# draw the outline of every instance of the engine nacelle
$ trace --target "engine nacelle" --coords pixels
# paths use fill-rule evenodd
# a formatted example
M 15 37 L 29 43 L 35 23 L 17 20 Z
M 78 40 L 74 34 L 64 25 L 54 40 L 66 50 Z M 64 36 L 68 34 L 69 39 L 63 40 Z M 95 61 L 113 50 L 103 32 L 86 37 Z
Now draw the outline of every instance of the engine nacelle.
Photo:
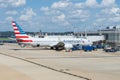
M 40 47 L 40 44 L 35 44 L 37 45 L 33 45 L 32 47 Z
M 63 42 L 59 42 L 58 44 L 53 46 L 53 47 L 50 48 L 52 49 L 59 50 L 63 50 L 65 45 Z
M 60 47 L 64 47 L 66 45 L 62 42 L 60 42 L 55 46 Z

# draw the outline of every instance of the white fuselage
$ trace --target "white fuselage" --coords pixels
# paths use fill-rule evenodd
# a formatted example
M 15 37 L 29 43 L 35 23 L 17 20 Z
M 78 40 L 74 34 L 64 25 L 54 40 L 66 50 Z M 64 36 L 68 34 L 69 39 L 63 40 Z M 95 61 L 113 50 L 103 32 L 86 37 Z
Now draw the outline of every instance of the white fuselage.
M 82 38 L 34 38 L 30 37 L 32 38 L 28 38 L 32 40 L 32 42 L 26 42 L 28 43 L 24 42 L 22 42 L 20 43 L 32 45 L 34 46 L 36 45 L 43 46 L 53 46 L 60 42 L 63 42 L 65 44 L 69 44 L 74 45 L 78 44 L 83 45 L 92 45 L 92 42 L 86 39 Z

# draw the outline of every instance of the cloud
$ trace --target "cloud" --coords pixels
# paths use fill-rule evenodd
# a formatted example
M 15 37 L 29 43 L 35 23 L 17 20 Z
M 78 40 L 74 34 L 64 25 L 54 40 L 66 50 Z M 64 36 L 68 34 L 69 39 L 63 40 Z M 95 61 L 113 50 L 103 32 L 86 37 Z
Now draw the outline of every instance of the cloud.
M 57 18 L 59 19 L 57 20 L 64 21 L 66 16 L 63 14 L 59 15 Z
M 98 4 L 96 0 L 86 0 L 85 4 L 87 7 L 91 7 L 96 8 L 94 7 L 98 6 Z
M 15 7 L 17 7 L 22 6 L 26 4 L 26 0 L 0 0 L 0 8 Z
M 120 8 L 117 7 L 117 8 L 114 7 L 110 10 L 111 12 L 112 13 L 116 16 L 120 16 Z
M 32 19 L 32 17 L 36 16 L 36 13 L 31 9 L 33 8 L 28 8 L 24 10 L 23 13 L 19 18 L 19 19 L 24 21 L 28 21 Z
M 61 26 L 66 26 L 66 25 L 69 25 L 69 22 L 67 21 L 67 17 L 68 15 L 66 16 L 66 14 L 68 14 L 69 11 L 68 10 L 70 7 L 73 4 L 69 1 L 67 0 L 66 1 L 58 1 L 58 2 L 55 2 L 51 5 L 51 7 L 49 7 L 49 9 L 46 10 L 44 10 L 45 15 L 50 16 L 52 18 L 52 21 L 53 23 L 57 23 L 58 25 L 61 25 Z M 68 6 L 69 6 L 69 7 Z M 67 12 L 66 12 L 67 11 Z
M 89 17 L 89 12 L 87 10 L 77 9 L 75 10 L 70 12 L 70 17 L 79 18 L 84 18 Z
M 76 2 L 75 7 L 80 9 L 85 7 L 85 4 L 83 3 L 77 3 Z
M 110 7 L 115 6 L 115 0 L 102 0 L 101 7 Z
M 111 7 L 116 6 L 115 1 L 116 0 L 101 0 L 101 3 L 96 2 L 99 0 L 87 0 L 84 2 L 76 3 L 76 6 L 80 8 L 97 8 L 106 7 L 110 8 Z
M 85 2 L 81 2 L 77 3 L 74 4 L 76 8 L 82 9 L 89 8 L 98 8 L 99 6 L 98 2 L 95 0 L 86 0 Z
M 14 20 L 12 19 L 14 18 L 10 16 L 8 17 L 4 20 L 10 21 Z
M 78 20 L 81 22 L 84 22 L 88 19 L 89 15 L 89 11 L 85 9 L 85 7 L 81 6 L 85 4 L 86 3 L 73 3 L 68 0 L 66 1 L 61 0 L 63 1 L 54 2 L 51 6 L 52 7 L 47 8 L 49 7 L 42 7 L 41 10 L 45 12 L 43 13 L 48 16 L 52 16 L 53 18 L 53 22 L 59 21 L 63 23 L 64 23 L 64 22 L 68 24 L 72 22 L 72 20 L 75 20 L 75 18 L 78 23 L 77 19 Z M 94 1 L 95 3 L 95 0 Z
M 60 8 L 64 8 L 69 6 L 69 5 L 72 3 L 68 1 L 68 0 L 66 1 L 61 1 L 53 3 L 51 7 L 56 9 Z
M 6 8 L 8 6 L 4 4 L 5 3 L 0 3 L 0 8 Z
M 120 20 L 120 8 L 118 7 L 112 7 L 110 8 L 102 8 L 100 12 L 97 14 L 95 23 L 98 24 L 105 24 L 109 25 L 112 24 L 110 25 L 116 24 L 114 25 L 119 24 Z
M 108 8 L 102 9 L 100 13 L 101 15 L 102 17 L 102 15 L 110 17 L 116 16 L 120 16 L 120 8 L 116 7 L 111 7 L 113 8 Z
M 14 15 L 18 14 L 18 12 L 14 10 L 12 11 L 8 11 L 4 14 L 10 15 Z
M 45 16 L 45 17 L 49 17 L 52 22 L 56 24 L 56 22 L 59 27 L 64 27 L 66 26 L 62 26 L 62 24 L 71 27 L 74 25 L 79 26 L 83 25 L 87 24 L 85 25 L 89 25 L 91 26 L 95 24 L 95 25 L 110 24 L 119 24 L 120 20 L 120 8 L 115 2 L 115 0 L 102 0 L 101 2 L 97 0 L 88 0 L 80 2 L 80 1 L 76 3 L 76 2 L 68 0 L 59 0 L 61 1 L 57 1 L 50 5 L 45 7 L 42 7 L 41 10 Z
M 111 23 L 112 22 L 120 22 L 120 15 L 119 17 L 116 17 L 110 18 Z
M 54 16 L 53 18 L 52 16 L 52 22 L 54 23 L 58 23 L 58 25 L 62 25 L 65 26 L 69 25 L 69 23 L 66 19 L 66 15 L 62 13 L 62 14 Z
M 45 6 L 41 7 L 41 9 L 39 10 L 44 11 L 48 11 L 50 9 L 47 7 L 43 7 Z
M 11 0 L 15 2 L 12 3 L 13 6 L 18 6 L 16 7 L 21 6 L 26 4 L 26 0 Z

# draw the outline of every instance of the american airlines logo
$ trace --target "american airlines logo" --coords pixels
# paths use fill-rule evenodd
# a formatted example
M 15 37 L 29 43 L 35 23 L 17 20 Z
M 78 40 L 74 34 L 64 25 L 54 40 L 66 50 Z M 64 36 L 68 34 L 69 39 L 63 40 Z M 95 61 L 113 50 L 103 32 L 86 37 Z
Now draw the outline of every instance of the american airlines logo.
M 63 40 L 63 42 L 68 43 L 79 43 L 83 42 L 84 43 L 83 41 L 79 40 Z

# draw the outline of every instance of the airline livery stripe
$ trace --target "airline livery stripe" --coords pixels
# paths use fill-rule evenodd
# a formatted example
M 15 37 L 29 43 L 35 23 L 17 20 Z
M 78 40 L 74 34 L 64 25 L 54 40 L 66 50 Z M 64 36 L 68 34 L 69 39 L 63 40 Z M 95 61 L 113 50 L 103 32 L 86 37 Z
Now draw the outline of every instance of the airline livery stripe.
M 30 38 L 27 36 L 16 36 L 16 38 Z
M 34 42 L 31 40 L 17 40 L 17 42 Z
M 19 29 L 17 27 L 13 27 L 13 29 Z
M 20 34 L 20 32 L 13 32 L 16 34 Z
M 13 26 L 16 25 L 14 22 L 12 24 Z
M 14 29 L 16 27 L 17 28 L 16 24 L 15 26 L 14 24 L 13 27 Z
M 13 29 L 18 31 L 18 28 L 17 27 L 13 27 Z
M 16 27 L 16 25 L 13 25 L 13 27 Z
M 14 34 L 17 36 L 29 36 L 26 34 Z
M 15 36 L 27 36 L 29 35 L 23 34 L 15 34 Z
M 21 32 L 19 30 L 15 30 L 14 32 Z
M 13 25 L 13 27 L 18 27 L 15 25 Z
M 18 31 L 18 28 L 14 28 L 15 31 Z
M 15 29 L 13 30 L 17 30 L 19 29 Z

